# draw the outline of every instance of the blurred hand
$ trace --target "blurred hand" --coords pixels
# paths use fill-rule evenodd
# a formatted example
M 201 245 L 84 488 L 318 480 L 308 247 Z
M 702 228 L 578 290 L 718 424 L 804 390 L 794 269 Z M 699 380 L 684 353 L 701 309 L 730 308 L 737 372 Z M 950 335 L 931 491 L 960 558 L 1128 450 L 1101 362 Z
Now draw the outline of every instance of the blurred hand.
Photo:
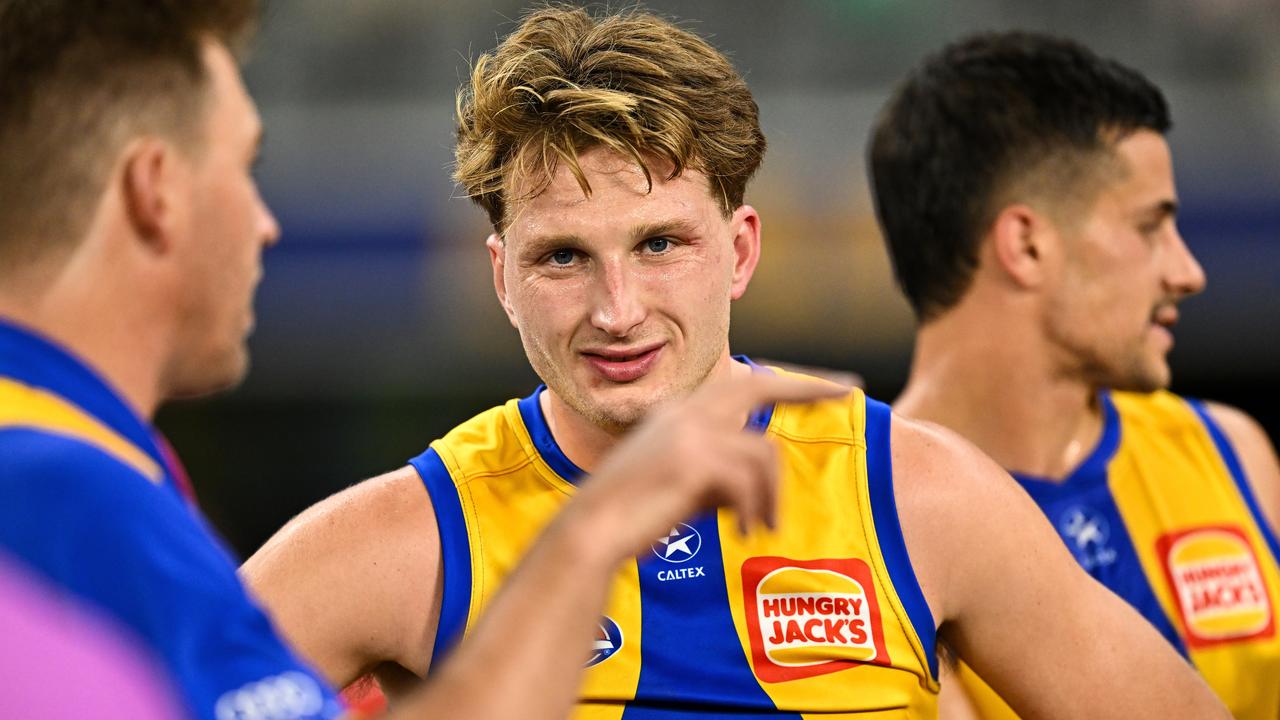
M 812 378 L 786 377 L 769 373 L 753 373 L 748 376 L 705 385 L 685 399 L 656 410 L 610 454 L 567 507 L 560 521 L 567 523 L 583 523 L 593 529 L 586 535 L 598 543 L 609 537 L 612 562 L 640 552 L 677 523 L 708 507 L 728 506 L 736 512 L 743 532 L 756 523 L 774 526 L 779 465 L 774 444 L 761 433 L 745 431 L 743 426 L 752 409 L 775 402 L 808 402 L 845 395 L 848 388 Z

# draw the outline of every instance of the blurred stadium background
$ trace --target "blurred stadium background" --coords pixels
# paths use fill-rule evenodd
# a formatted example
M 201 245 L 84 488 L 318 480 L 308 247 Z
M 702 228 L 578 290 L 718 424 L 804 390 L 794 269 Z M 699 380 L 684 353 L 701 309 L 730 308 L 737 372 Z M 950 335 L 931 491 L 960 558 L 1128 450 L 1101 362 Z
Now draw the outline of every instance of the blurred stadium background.
M 268 127 L 259 180 L 284 229 L 283 243 L 267 253 L 249 381 L 232 395 L 169 406 L 158 420 L 190 468 L 204 507 L 238 552 L 246 556 L 294 513 L 330 492 L 401 464 L 458 421 L 534 386 L 517 337 L 494 301 L 483 240 L 489 230 L 482 216 L 449 182 L 453 92 L 466 75 L 468 59 L 492 48 L 527 4 L 470 0 L 269 0 L 264 26 L 246 76 Z M 919 57 L 966 32 L 1024 27 L 1069 35 L 1144 71 L 1167 91 L 1177 124 L 1171 138 L 1183 206 L 1181 230 L 1209 273 L 1208 291 L 1184 305 L 1173 358 L 1176 391 L 1238 403 L 1264 422 L 1274 440 L 1280 432 L 1280 413 L 1265 399 L 1279 392 L 1277 322 L 1280 318 L 1280 16 L 1277 0 L 754 0 L 650 1 L 644 7 L 680 19 L 730 54 L 755 91 L 771 147 L 748 197 L 765 219 L 765 256 L 749 293 L 734 310 L 734 351 L 859 372 L 872 395 L 891 400 L 903 381 L 910 353 L 911 317 L 892 280 L 869 202 L 862 155 L 869 126 L 891 87 Z

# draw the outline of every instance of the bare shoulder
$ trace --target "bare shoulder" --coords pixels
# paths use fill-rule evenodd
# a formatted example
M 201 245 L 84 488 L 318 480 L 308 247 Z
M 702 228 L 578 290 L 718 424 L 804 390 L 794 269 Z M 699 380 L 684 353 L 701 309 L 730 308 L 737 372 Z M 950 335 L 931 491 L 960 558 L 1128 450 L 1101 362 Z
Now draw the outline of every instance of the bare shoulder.
M 440 593 L 440 555 L 438 530 L 430 498 L 416 470 L 408 466 L 362 482 L 320 502 L 295 517 L 241 567 L 243 579 L 274 616 L 284 635 L 334 681 L 342 684 L 364 671 L 369 663 L 391 661 L 424 673 L 436 627 Z
M 899 468 L 927 482 L 936 481 L 940 475 L 948 476 L 957 463 L 974 463 L 995 467 L 993 462 L 975 446 L 957 433 L 938 424 L 910 418 L 895 413 L 892 417 L 891 435 L 894 467 Z
M 955 595 L 956 578 L 963 572 L 957 557 L 956 542 L 965 543 L 978 529 L 975 521 L 1000 502 L 1001 494 L 1018 490 L 998 466 L 973 445 L 954 432 L 936 424 L 907 418 L 894 413 L 890 432 L 894 493 L 901 527 L 913 568 L 937 625 L 951 618 L 956 608 Z
M 1003 583 L 1008 579 L 999 576 L 1000 563 L 994 561 L 1010 552 L 1036 554 L 1048 547 L 1049 553 L 1057 549 L 1042 514 L 1022 488 L 1008 474 L 978 448 L 955 432 L 935 424 L 894 415 L 891 433 L 894 493 L 905 540 L 915 573 L 938 624 L 957 617 L 969 603 L 970 589 L 988 583 Z M 1028 541 L 1019 548 L 1015 537 Z
M 1220 403 L 1206 402 L 1205 409 L 1227 437 L 1239 459 L 1247 479 L 1273 529 L 1280 528 L 1280 464 L 1277 460 L 1276 452 L 1266 431 L 1254 418 L 1240 409 Z
M 290 521 L 244 564 L 242 571 L 252 581 L 254 570 L 277 554 L 295 552 L 303 548 L 321 550 L 334 544 L 347 545 L 352 541 L 361 546 L 388 542 L 407 531 L 410 537 L 422 535 L 414 545 L 422 541 L 438 543 L 434 514 L 429 497 L 416 471 L 409 465 L 361 482 L 311 506 Z
M 1244 411 L 1229 405 L 1210 401 L 1204 403 L 1205 409 L 1231 441 L 1237 452 L 1242 455 L 1264 453 L 1274 457 L 1275 453 L 1267 433 L 1260 423 Z
M 955 432 L 936 424 L 908 418 L 895 414 L 892 419 L 891 439 L 895 494 L 901 511 L 933 513 L 935 520 L 953 516 L 964 518 L 981 511 L 988 504 L 1011 496 L 1026 497 L 1023 492 L 1003 469 L 978 448 Z

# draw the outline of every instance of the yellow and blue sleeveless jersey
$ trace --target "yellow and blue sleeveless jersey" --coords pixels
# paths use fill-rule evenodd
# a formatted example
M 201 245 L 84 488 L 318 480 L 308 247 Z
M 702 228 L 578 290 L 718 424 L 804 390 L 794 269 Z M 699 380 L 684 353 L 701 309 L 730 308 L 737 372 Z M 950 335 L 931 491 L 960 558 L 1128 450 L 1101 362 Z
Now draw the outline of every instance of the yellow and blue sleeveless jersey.
M 0 547 L 59 589 L 115 621 L 165 668 L 193 718 L 216 720 L 250 717 L 277 720 L 338 717 L 343 711 L 332 691 L 281 642 L 267 618 L 247 596 L 229 554 L 176 486 L 153 430 L 95 372 L 61 348 L 27 330 L 0 321 Z
M 727 509 L 682 521 L 617 573 L 593 648 L 583 650 L 587 666 L 576 718 L 642 720 L 648 718 L 919 718 L 936 716 L 935 626 L 908 559 L 894 504 L 889 444 L 890 409 L 856 392 L 841 400 L 809 405 L 782 404 L 756 411 L 749 425 L 775 439 L 783 462 L 778 530 L 739 534 L 735 518 Z M 445 584 L 435 653 L 441 654 L 469 630 L 541 529 L 574 493 L 574 484 L 583 474 L 556 445 L 539 405 L 540 388 L 527 398 L 507 402 L 460 425 L 412 461 L 429 491 L 440 529 Z
M 1280 599 L 1280 547 L 1258 505 L 1236 455 L 1226 437 L 1201 404 L 1166 392 L 1147 394 L 1107 392 L 1100 395 L 1105 427 L 1096 449 L 1062 482 L 1014 474 L 1046 515 L 1083 568 L 1139 611 L 1200 673 L 1238 719 L 1274 720 L 1280 716 L 1280 638 L 1277 634 L 1275 608 Z M 964 667 L 959 676 L 983 718 L 1017 717 L 973 672 Z

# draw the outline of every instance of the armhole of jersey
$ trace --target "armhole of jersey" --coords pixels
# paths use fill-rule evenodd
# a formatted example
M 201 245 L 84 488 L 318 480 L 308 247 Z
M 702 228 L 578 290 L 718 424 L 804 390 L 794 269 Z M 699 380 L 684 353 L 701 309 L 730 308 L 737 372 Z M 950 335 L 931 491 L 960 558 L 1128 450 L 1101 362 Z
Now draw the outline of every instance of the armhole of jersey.
M 1280 564 L 1280 547 L 1273 529 L 1262 512 L 1237 456 L 1230 442 L 1217 423 L 1208 412 L 1203 403 L 1199 400 L 1187 399 L 1188 403 L 1195 412 L 1211 437 L 1218 452 L 1229 471 L 1257 526 L 1265 539 L 1274 561 Z
M 866 460 L 871 508 L 879 547 L 897 594 L 923 647 L 933 681 L 937 683 L 939 670 L 936 649 L 936 632 L 932 614 L 913 570 L 902 533 L 894 493 L 890 438 L 891 411 L 889 406 L 868 397 L 864 399 L 866 423 L 864 434 L 867 443 Z
M 461 637 L 465 629 L 471 603 L 472 580 L 470 543 L 458 489 L 442 460 L 433 447 L 409 462 L 417 470 L 429 494 L 439 529 L 442 562 L 443 588 L 440 616 L 433 649 L 432 660 L 433 666 L 448 653 Z

